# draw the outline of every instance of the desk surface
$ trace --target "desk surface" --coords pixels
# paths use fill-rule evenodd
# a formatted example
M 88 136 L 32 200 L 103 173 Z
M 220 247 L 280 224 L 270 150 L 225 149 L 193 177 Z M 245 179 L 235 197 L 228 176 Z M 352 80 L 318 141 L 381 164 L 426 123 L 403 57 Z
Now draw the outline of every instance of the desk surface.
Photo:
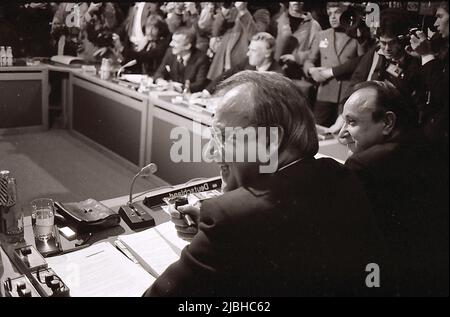
M 8 256 L 12 253 L 15 248 L 27 245 L 35 245 L 30 216 L 24 218 L 25 228 L 24 233 L 25 242 L 11 245 L 4 243 L 0 249 L 0 283 L 0 297 L 4 295 L 3 283 L 8 277 L 13 278 L 21 275 Z M 89 244 L 108 241 L 113 242 L 117 236 L 144 230 L 142 229 L 134 231 L 121 219 L 120 225 L 98 232 L 90 239 Z M 190 186 L 201 184 L 210 179 L 200 179 L 202 180 L 193 181 L 188 184 L 183 184 L 172 186 L 167 186 L 134 195 L 138 198 L 134 201 L 147 210 L 149 209 L 143 205 L 143 200 L 145 196 L 153 196 L 181 189 Z M 102 201 L 103 204 L 115 211 L 118 211 L 119 207 L 128 201 L 129 195 L 124 196 Z M 149 211 L 155 220 L 156 225 L 166 222 L 170 220 L 170 216 L 163 211 L 159 206 Z M 70 242 L 61 236 L 61 243 L 64 250 L 73 248 L 75 244 L 76 240 Z M 217 177 L 211 179 L 217 179 Z

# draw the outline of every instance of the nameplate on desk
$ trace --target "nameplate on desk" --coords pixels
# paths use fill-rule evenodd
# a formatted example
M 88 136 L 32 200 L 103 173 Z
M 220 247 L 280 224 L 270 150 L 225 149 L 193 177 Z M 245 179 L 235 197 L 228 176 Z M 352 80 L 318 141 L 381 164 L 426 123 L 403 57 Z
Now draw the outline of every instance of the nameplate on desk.
M 208 191 L 216 189 L 220 189 L 222 182 L 220 178 L 215 179 L 194 185 L 172 190 L 164 193 L 151 196 L 146 196 L 143 202 L 146 207 L 151 208 L 160 205 L 165 204 L 163 198 L 173 198 L 193 193 Z

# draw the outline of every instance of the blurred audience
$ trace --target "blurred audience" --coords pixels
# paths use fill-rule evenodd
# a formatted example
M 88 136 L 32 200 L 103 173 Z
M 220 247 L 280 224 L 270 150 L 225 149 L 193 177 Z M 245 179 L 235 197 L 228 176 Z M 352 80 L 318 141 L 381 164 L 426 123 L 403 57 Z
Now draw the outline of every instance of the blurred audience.
M 328 127 L 334 123 L 338 115 L 338 104 L 341 99 L 341 94 L 348 89 L 350 82 L 350 77 L 345 80 L 337 80 L 332 77 L 332 72 L 325 74 L 320 70 L 337 66 L 364 54 L 365 53 L 363 45 L 356 40 L 348 36 L 340 25 L 340 18 L 342 14 L 348 7 L 341 2 L 327 2 L 327 11 L 331 28 L 318 32 L 312 44 L 311 50 L 304 63 L 304 72 L 306 76 L 310 77 L 319 84 L 316 100 L 314 106 L 314 114 L 317 124 Z
M 224 3 L 215 18 L 212 32 L 212 36 L 216 38 L 220 36 L 220 44 L 216 44 L 217 48 L 212 50 L 215 51 L 207 77 L 211 81 L 219 76 L 225 71 L 229 70 L 245 58 L 251 38 L 258 30 L 258 24 L 248 10 L 246 2 L 235 2 L 233 6 L 229 6 Z M 263 15 L 258 13 L 258 16 Z
M 136 68 L 142 73 L 152 76 L 161 64 L 164 55 L 169 45 L 170 39 L 170 33 L 166 22 L 159 14 L 153 14 L 148 17 L 145 26 L 145 35 L 144 39 L 136 49 L 133 49 L 127 38 L 124 40 L 126 44 L 122 44 L 118 36 L 114 37 L 116 50 L 120 57 L 122 64 L 126 63 L 132 60 L 136 60 L 138 65 Z
M 303 2 L 289 2 L 289 6 L 280 16 L 277 21 L 277 32 L 275 58 L 284 64 L 286 76 L 295 79 L 300 79 L 304 78 L 302 67 L 307 58 L 311 52 L 311 47 L 314 39 L 318 33 L 322 29 L 318 22 L 312 18 L 311 14 L 303 10 Z
M 283 74 L 283 70 L 276 60 L 274 60 L 275 46 L 275 38 L 270 34 L 266 32 L 259 32 L 253 36 L 248 49 L 247 56 L 243 61 L 217 78 L 209 83 L 207 87 L 202 92 L 191 95 L 193 98 L 198 97 L 209 97 L 214 91 L 217 85 L 222 81 L 236 73 L 245 70 L 267 71 L 271 71 Z
M 420 121 L 421 126 L 429 140 L 435 144 L 437 149 L 448 159 L 449 141 L 448 137 L 449 129 L 449 91 L 448 87 L 449 75 L 449 7 L 448 2 L 441 2 L 436 13 L 436 20 L 434 24 L 437 30 L 433 37 L 429 40 L 424 32 L 419 31 L 411 36 L 410 44 L 415 53 L 420 56 L 421 62 L 421 66 L 420 70 L 424 77 L 429 100 L 421 110 Z

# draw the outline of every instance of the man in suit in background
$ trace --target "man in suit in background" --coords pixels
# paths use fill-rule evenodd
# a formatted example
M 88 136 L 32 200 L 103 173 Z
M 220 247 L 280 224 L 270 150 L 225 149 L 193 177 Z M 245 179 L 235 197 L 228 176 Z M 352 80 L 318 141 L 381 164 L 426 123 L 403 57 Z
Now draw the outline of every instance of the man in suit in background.
M 339 2 L 327 2 L 327 11 L 331 28 L 318 32 L 312 44 L 311 51 L 304 64 L 304 73 L 320 84 L 318 89 L 316 101 L 314 107 L 314 113 L 317 124 L 328 127 L 334 123 L 338 115 L 338 104 L 343 94 L 350 85 L 350 76 L 345 79 L 337 80 L 333 78 L 328 79 L 321 76 L 320 72 L 320 68 L 315 67 L 320 58 L 319 66 L 329 68 L 337 66 L 364 54 L 364 47 L 356 40 L 348 36 L 340 26 L 340 17 L 346 9 L 346 5 Z
M 200 209 L 190 206 L 178 207 L 183 213 L 190 214 L 198 225 L 188 227 L 183 221 L 174 216 L 179 234 L 193 240 L 182 252 L 180 259 L 169 267 L 154 283 L 145 295 L 153 296 L 320 296 L 373 294 L 379 290 L 365 286 L 366 264 L 374 262 L 382 265 L 377 250 L 378 236 L 362 189 L 355 176 L 331 158 L 314 159 L 319 146 L 313 117 L 305 99 L 293 82 L 280 74 L 272 72 L 243 71 L 225 80 L 217 89 L 218 104 L 208 153 L 220 166 L 224 195 L 202 202 Z M 248 159 L 258 145 L 275 161 L 275 171 L 262 172 L 263 160 L 258 156 L 254 162 Z M 265 132 L 240 138 L 235 134 L 242 129 L 248 130 L 263 128 Z M 247 160 L 233 161 L 233 154 L 246 154 Z
M 410 106 L 409 99 L 401 95 L 397 89 L 390 83 L 374 81 L 357 84 L 344 106 L 342 115 L 345 121 L 339 136 L 342 143 L 347 145 L 353 154 L 345 163 L 346 167 L 356 172 L 363 184 L 372 206 L 379 227 L 390 250 L 387 265 L 382 269 L 384 284 L 393 290 L 393 295 L 408 296 L 448 296 L 448 176 L 448 161 L 442 161 L 433 154 L 432 149 L 418 129 L 414 117 L 414 110 Z
M 248 49 L 247 56 L 244 60 L 209 83 L 207 87 L 200 93 L 193 94 L 192 98 L 200 97 L 205 98 L 210 97 L 219 83 L 227 78 L 240 71 L 245 70 L 268 71 L 272 71 L 283 74 L 283 70 L 277 61 L 274 60 L 275 38 L 270 34 L 266 32 L 260 32 L 253 36 Z
M 206 76 L 208 71 L 209 63 L 207 56 L 202 52 L 197 49 L 195 44 L 196 38 L 196 34 L 192 28 L 185 27 L 181 27 L 173 34 L 170 46 L 167 50 L 162 62 L 154 76 L 157 84 L 166 85 L 168 80 L 184 84 L 189 80 L 191 93 L 200 91 L 206 86 L 207 82 Z

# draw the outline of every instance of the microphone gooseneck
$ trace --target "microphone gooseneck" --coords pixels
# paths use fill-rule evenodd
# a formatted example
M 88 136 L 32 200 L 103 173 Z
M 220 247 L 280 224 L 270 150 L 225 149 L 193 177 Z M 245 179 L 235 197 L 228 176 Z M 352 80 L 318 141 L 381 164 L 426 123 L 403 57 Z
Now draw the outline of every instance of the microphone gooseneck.
M 125 68 L 133 66 L 137 64 L 137 61 L 135 60 L 133 60 L 120 67 L 117 73 L 117 78 L 119 78 L 122 72 Z
M 132 197 L 134 184 L 136 180 L 139 176 L 148 176 L 152 174 L 156 173 L 157 169 L 157 165 L 154 163 L 150 163 L 144 167 L 133 177 L 130 188 L 128 205 L 130 206 L 132 203 Z

